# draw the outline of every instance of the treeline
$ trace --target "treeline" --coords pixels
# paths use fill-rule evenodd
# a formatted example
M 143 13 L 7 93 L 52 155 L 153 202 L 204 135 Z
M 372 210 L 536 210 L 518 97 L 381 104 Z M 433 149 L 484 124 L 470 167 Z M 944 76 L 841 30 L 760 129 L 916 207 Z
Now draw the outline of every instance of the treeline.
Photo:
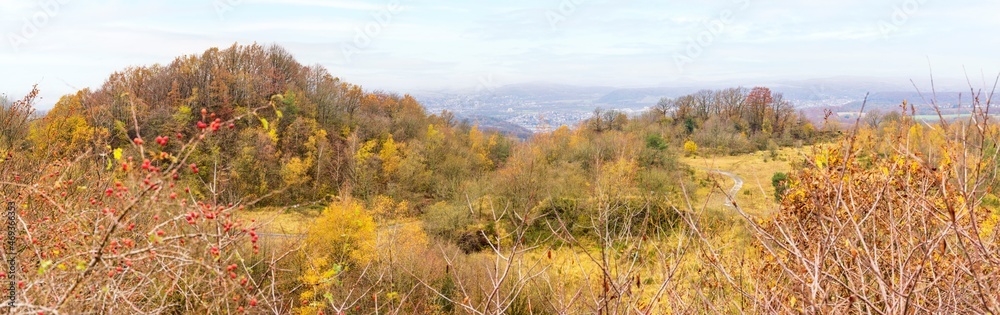
M 816 142 L 821 133 L 802 113 L 796 111 L 793 104 L 783 98 L 782 93 L 776 93 L 765 87 L 756 87 L 751 89 L 741 88 L 732 88 L 720 90 L 706 90 L 672 99 L 661 99 L 652 110 L 673 125 L 673 133 L 680 138 L 693 140 L 700 148 L 717 153 L 730 154 L 746 153 L 783 146 L 810 144 Z

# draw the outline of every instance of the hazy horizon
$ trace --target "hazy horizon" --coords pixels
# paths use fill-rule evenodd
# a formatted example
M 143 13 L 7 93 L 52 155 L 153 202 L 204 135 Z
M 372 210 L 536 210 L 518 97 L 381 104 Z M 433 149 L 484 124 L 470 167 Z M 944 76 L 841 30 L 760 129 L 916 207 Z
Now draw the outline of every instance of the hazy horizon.
M 48 109 L 60 96 L 86 87 L 96 88 L 113 72 L 127 67 L 169 63 L 177 56 L 202 53 L 207 48 L 253 43 L 282 45 L 304 65 L 320 64 L 336 76 L 365 87 L 407 93 L 440 90 L 470 90 L 536 82 L 585 86 L 634 87 L 714 85 L 834 78 L 858 78 L 905 86 L 910 78 L 925 84 L 932 69 L 939 86 L 963 86 L 967 72 L 975 86 L 992 79 L 1000 69 L 1000 62 L 993 55 L 1000 47 L 999 42 L 986 40 L 1000 23 L 985 16 L 989 12 L 1000 12 L 1000 3 L 961 1 L 944 3 L 924 0 L 886 1 L 843 1 L 835 3 L 759 2 L 748 0 L 707 1 L 698 3 L 638 1 L 597 1 L 577 0 L 440 3 L 415 0 L 370 1 L 354 0 L 230 0 L 133 3 L 122 1 L 77 2 L 69 0 L 0 2 L 0 26 L 4 40 L 0 45 L 0 93 L 16 99 L 38 82 L 43 98 L 37 105 Z

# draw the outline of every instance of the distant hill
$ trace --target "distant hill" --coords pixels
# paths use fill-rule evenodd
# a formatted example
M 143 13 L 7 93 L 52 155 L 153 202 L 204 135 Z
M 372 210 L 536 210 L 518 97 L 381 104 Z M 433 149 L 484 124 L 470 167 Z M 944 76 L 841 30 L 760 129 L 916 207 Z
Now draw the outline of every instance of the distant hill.
M 831 78 L 800 80 L 763 80 L 728 83 L 714 83 L 695 86 L 690 84 L 674 86 L 624 88 L 615 88 L 603 86 L 580 86 L 546 83 L 531 83 L 517 84 L 473 91 L 435 91 L 414 93 L 415 97 L 432 112 L 444 110 L 455 113 L 458 117 L 479 120 L 489 117 L 495 122 L 504 122 L 530 130 L 538 130 L 541 125 L 572 125 L 588 117 L 597 108 L 639 112 L 654 105 L 662 98 L 674 98 L 701 90 L 740 86 L 745 87 L 766 86 L 783 95 L 797 108 L 806 110 L 811 118 L 822 117 L 823 108 L 839 111 L 859 110 L 866 93 L 871 93 L 868 102 L 868 109 L 892 110 L 896 108 L 902 100 L 908 100 L 919 107 L 924 103 L 909 81 L 893 81 L 862 77 L 835 77 Z M 960 101 L 958 92 L 939 91 L 936 96 L 942 108 L 953 108 Z M 924 91 L 924 98 L 931 99 L 929 91 Z

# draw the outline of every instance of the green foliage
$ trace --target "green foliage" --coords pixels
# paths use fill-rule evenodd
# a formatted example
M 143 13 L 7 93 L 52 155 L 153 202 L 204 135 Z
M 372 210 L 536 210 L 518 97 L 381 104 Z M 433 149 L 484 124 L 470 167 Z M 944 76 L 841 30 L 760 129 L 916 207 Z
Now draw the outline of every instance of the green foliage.
M 775 200 L 780 202 L 784 196 L 786 191 L 789 187 L 788 180 L 788 175 L 782 172 L 777 172 L 772 176 L 771 183 L 775 190 L 774 194 Z
M 657 134 L 651 134 L 646 136 L 646 147 L 654 150 L 661 151 L 665 150 L 668 146 L 666 142 L 661 135 Z

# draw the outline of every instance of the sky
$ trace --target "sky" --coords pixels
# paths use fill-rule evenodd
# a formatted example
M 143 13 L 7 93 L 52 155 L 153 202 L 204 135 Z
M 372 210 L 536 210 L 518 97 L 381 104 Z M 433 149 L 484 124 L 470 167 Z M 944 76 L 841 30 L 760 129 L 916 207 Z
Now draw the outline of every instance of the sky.
M 759 80 L 811 79 L 833 77 L 862 77 L 898 81 L 934 76 L 943 81 L 996 76 L 1000 69 L 1000 38 L 1000 1 L 968 0 L 842 0 L 838 1 L 734 0 L 679 1 L 607 0 L 508 0 L 504 1 L 354 0 L 169 0 L 131 1 L 109 0 L 2 0 L 0 10 L 0 93 L 17 99 L 38 83 L 43 98 L 36 106 L 50 108 L 61 96 L 86 87 L 97 88 L 113 72 L 129 66 L 167 64 L 178 56 L 203 52 L 209 48 L 253 43 L 282 45 L 305 65 L 321 64 L 336 76 L 367 88 L 409 93 L 422 91 L 490 88 L 511 84 L 544 82 L 588 86 L 645 87 Z

